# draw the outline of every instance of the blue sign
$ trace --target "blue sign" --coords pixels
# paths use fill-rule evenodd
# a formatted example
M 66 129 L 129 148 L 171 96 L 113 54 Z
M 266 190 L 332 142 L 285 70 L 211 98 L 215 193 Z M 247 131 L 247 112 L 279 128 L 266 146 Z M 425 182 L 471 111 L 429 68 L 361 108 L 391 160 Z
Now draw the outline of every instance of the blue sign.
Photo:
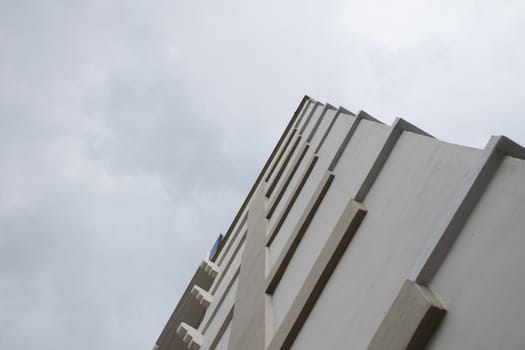
M 214 261 L 214 257 L 218 250 L 221 244 L 223 239 L 223 235 L 221 234 L 220 233 L 214 244 L 209 254 L 209 259 L 212 261 Z

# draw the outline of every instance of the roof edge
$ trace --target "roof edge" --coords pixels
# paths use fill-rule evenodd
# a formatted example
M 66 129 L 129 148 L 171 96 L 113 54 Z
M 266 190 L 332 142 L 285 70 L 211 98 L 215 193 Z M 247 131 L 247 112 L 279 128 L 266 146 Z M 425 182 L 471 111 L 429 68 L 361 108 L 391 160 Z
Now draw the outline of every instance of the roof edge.
M 259 174 L 255 182 L 251 188 L 248 194 L 232 222 L 225 235 L 219 247 L 213 256 L 210 260 L 214 262 L 217 258 L 221 252 L 225 244 L 228 240 L 234 228 L 241 216 L 249 202 L 252 196 L 262 179 L 264 174 L 271 163 L 277 152 L 284 140 L 289 131 L 292 127 L 299 113 L 304 105 L 308 100 L 312 100 L 308 95 L 304 95 L 304 96 L 295 111 L 287 126 L 278 141 L 260 173 Z

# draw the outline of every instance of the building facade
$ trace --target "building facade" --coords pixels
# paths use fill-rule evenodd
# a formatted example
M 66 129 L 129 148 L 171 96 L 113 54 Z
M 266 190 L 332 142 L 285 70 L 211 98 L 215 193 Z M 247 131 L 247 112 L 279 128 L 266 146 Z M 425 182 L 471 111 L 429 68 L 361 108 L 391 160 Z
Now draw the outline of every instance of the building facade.
M 386 125 L 362 111 L 355 114 L 341 107 L 337 108 L 305 96 L 225 235 L 211 256 L 201 263 L 154 346 L 159 350 L 200 349 L 204 350 L 351 349 L 525 349 L 525 150 L 504 136 L 492 137 L 482 150 L 442 142 L 402 119 L 398 119 L 391 125 Z

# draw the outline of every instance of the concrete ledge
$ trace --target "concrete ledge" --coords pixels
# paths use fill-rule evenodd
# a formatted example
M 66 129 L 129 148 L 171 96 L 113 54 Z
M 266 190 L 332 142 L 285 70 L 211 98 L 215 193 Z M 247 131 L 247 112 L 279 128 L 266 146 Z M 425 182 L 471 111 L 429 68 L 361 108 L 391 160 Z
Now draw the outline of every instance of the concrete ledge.
M 390 129 L 390 133 L 388 135 L 382 148 L 376 158 L 368 173 L 356 194 L 355 200 L 361 202 L 363 201 L 376 179 L 403 131 L 407 131 L 431 137 L 432 136 L 403 119 L 397 118 L 394 122 Z
M 297 130 L 298 129 L 294 128 L 289 135 L 281 149 L 270 168 L 268 173 L 265 178 L 265 182 L 268 182 L 276 168 L 286 150 L 297 131 Z
M 193 327 L 198 327 L 200 324 L 205 314 L 206 310 L 195 298 L 191 293 L 192 288 L 196 285 L 204 290 L 208 290 L 211 286 L 213 282 L 213 278 L 199 266 L 190 283 L 187 287 L 156 342 L 159 350 L 166 350 L 183 346 L 182 340 L 176 335 L 176 329 L 181 322 L 184 322 Z
M 229 312 L 220 328 L 215 337 L 210 345 L 208 350 L 214 350 L 223 336 L 233 317 L 234 310 L 234 306 L 232 306 Z
M 389 310 L 379 327 L 367 349 L 370 350 L 406 350 L 404 349 L 417 350 L 424 349 L 433 334 L 434 334 L 446 312 L 446 310 L 444 306 L 431 290 L 412 281 L 406 280 Z
M 371 117 L 367 112 L 361 111 L 355 117 L 355 119 L 337 151 L 335 155 L 328 168 L 329 170 L 333 171 L 335 167 L 340 159 L 350 140 L 358 126 L 361 120 L 364 119 L 369 120 L 375 122 L 379 122 L 375 118 Z
M 206 308 L 210 305 L 213 299 L 213 295 L 196 285 L 194 285 L 190 293 L 196 298 L 200 305 L 204 306 Z
M 323 108 L 323 110 L 321 114 L 315 123 L 315 124 L 311 131 L 306 140 L 306 142 L 311 142 L 311 141 L 313 138 L 319 127 L 319 126 L 324 118 L 327 110 L 336 110 L 336 108 L 328 103 L 326 103 Z
M 335 176 L 332 172 L 327 171 L 321 180 L 312 196 L 286 244 L 279 256 L 268 277 L 265 290 L 267 294 L 272 294 L 282 277 L 302 238 L 306 232 L 321 203 Z
M 353 112 L 352 112 L 344 107 L 343 106 L 339 106 L 339 110 L 342 110 L 340 111 L 346 114 L 348 114 L 355 117 L 357 115 Z
M 265 182 L 268 182 L 273 174 L 283 155 L 286 151 L 291 141 L 294 137 L 297 131 L 297 129 L 293 129 L 290 135 L 285 142 L 274 163 L 273 163 L 269 172 L 265 179 Z
M 280 326 L 277 330 L 267 349 L 270 350 L 285 350 L 290 348 L 314 306 L 323 289 L 355 234 L 361 223 L 366 213 L 366 209 L 359 203 L 351 200 L 347 205 L 330 236 L 324 245 L 322 249 L 293 303 Z
M 201 347 L 203 342 L 203 338 L 202 334 L 192 327 L 187 324 L 182 322 L 177 329 L 177 333 L 182 339 L 185 344 L 187 344 L 187 348 L 191 350 L 199 350 Z
M 276 169 L 282 158 L 288 149 L 291 141 L 295 135 L 301 136 L 305 128 L 312 116 L 318 106 L 321 105 L 319 102 L 309 99 L 306 104 L 306 105 L 302 110 L 298 119 L 289 137 L 280 151 L 275 161 L 272 165 L 268 174 L 265 178 L 265 182 L 269 182 L 271 179 Z M 310 105 L 311 104 L 315 105 L 308 115 L 307 119 L 299 132 L 299 126 L 306 112 Z
M 247 221 L 248 214 L 249 214 L 247 210 L 236 229 L 234 234 L 230 238 L 226 247 L 225 247 L 222 255 L 218 262 L 219 267 L 220 265 L 221 267 L 223 263 L 237 237 L 245 225 Z
M 313 99 L 309 97 L 307 101 L 305 102 L 304 106 L 301 111 L 295 123 L 294 128 L 297 129 L 302 120 L 303 119 L 307 109 L 309 108 L 310 104 L 317 102 Z
M 216 304 L 213 305 L 213 309 L 211 312 L 210 316 L 208 317 L 204 326 L 202 329 L 203 330 L 203 334 L 207 334 L 206 333 L 209 327 L 215 318 L 216 315 L 218 311 L 222 305 L 231 288 L 235 282 L 237 280 L 240 273 L 240 265 L 226 287 L 223 293 L 220 297 Z
M 418 261 L 415 268 L 411 274 L 410 278 L 420 284 L 427 285 L 432 279 L 446 257 L 469 216 L 472 211 L 475 207 L 500 164 L 504 156 L 511 156 L 516 158 L 525 159 L 525 149 L 504 136 L 492 136 L 480 156 L 475 166 L 474 166 L 452 205 L 433 234 L 432 239 Z
M 295 202 L 305 184 L 309 177 L 318 160 L 318 156 L 313 156 L 308 166 L 301 175 L 300 180 L 293 189 L 292 194 L 289 198 L 284 208 L 279 215 L 279 217 L 273 227 L 271 228 L 270 233 L 266 241 L 266 246 L 269 247 L 272 243 L 278 233 Z
M 327 137 L 331 130 L 332 130 L 333 126 L 340 115 L 341 113 L 345 113 L 342 107 L 339 107 L 336 112 L 332 120 L 326 130 L 324 134 L 316 148 L 314 154 L 318 154 L 318 153 L 320 149 L 324 143 Z
M 311 120 L 311 119 L 318 107 L 322 105 L 320 102 L 316 101 L 315 101 L 312 109 L 308 115 L 299 132 L 299 135 L 302 135 Z
M 220 269 L 218 265 L 217 264 L 206 259 L 205 259 L 201 262 L 200 266 L 210 277 L 215 278 L 217 275 Z
M 238 286 L 235 293 L 235 304 L 230 335 L 228 345 L 228 350 L 265 350 L 265 337 L 267 326 L 267 312 L 264 289 L 266 266 L 266 258 L 264 242 L 266 237 L 265 198 L 262 185 L 255 193 L 253 198 L 249 205 L 250 213 L 248 220 L 248 234 L 242 254 L 240 271 L 238 279 Z
M 212 287 L 211 293 L 214 295 L 221 284 L 235 258 L 246 239 L 247 234 L 247 230 L 245 232 L 239 241 L 235 249 L 230 258 L 224 267 L 219 275 L 218 279 Z
M 298 136 L 289 151 L 285 159 L 284 159 L 270 185 L 267 190 L 265 194 L 266 197 L 270 197 L 274 190 L 288 164 L 294 153 L 302 138 L 301 136 Z
M 308 150 L 310 145 L 307 143 L 303 145 L 303 146 L 297 157 L 296 157 L 292 166 L 288 172 L 285 176 L 285 180 L 277 193 L 276 197 L 271 201 L 270 207 L 265 218 L 270 219 L 283 196 L 288 186 L 305 156 Z
M 241 216 L 243 214 L 255 191 L 261 182 L 264 182 L 265 175 L 270 168 L 271 164 L 275 164 L 274 160 L 284 141 L 292 128 L 293 125 L 296 121 L 299 115 L 304 109 L 304 105 L 309 103 L 311 97 L 305 95 L 301 100 L 286 128 L 279 138 L 277 144 L 264 164 L 263 168 L 254 183 L 250 189 L 239 210 L 236 214 L 231 224 L 226 232 L 222 241 L 218 249 L 213 257 L 211 257 L 211 261 L 216 261 L 217 258 L 221 253 L 225 245 L 230 239 L 233 230 Z

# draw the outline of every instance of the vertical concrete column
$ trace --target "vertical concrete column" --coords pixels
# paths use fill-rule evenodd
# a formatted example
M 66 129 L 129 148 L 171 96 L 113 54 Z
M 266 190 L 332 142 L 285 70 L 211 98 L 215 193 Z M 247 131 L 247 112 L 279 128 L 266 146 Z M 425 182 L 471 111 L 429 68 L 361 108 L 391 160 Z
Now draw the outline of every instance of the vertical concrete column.
M 262 182 L 253 196 L 249 205 L 248 220 L 248 230 L 246 242 L 242 257 L 238 288 L 236 294 L 229 345 L 229 350 L 264 350 L 268 331 L 267 322 L 267 301 L 265 291 L 266 250 L 265 246 L 266 232 L 265 199 Z

